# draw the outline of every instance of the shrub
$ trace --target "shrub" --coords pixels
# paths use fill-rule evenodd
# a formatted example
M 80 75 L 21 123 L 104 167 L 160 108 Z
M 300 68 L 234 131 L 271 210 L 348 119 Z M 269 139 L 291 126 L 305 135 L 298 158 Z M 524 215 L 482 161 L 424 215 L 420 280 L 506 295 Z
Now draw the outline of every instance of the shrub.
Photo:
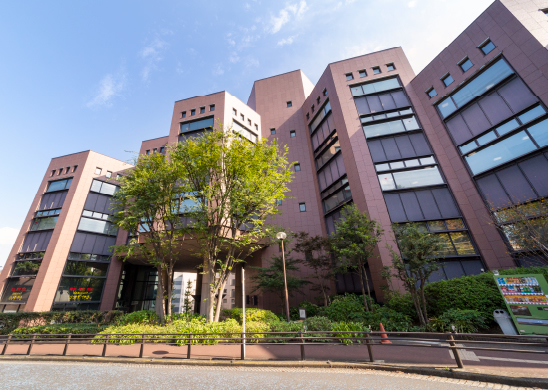
M 331 331 L 333 326 L 332 322 L 329 318 L 321 316 L 315 316 L 317 317 L 313 317 L 307 318 L 304 322 L 305 326 L 306 324 L 307 331 Z
M 343 295 L 338 295 L 334 297 L 331 304 L 325 307 L 320 307 L 318 313 L 320 316 L 324 316 L 335 322 L 356 321 L 363 321 L 365 313 L 362 297 L 354 294 L 345 294 Z
M 260 322 L 270 324 L 276 323 L 280 321 L 277 315 L 270 311 L 261 309 L 252 308 L 250 309 L 246 309 L 246 322 Z M 241 324 L 243 319 L 242 308 L 235 308 L 233 309 L 224 309 L 223 312 L 224 316 L 228 318 L 234 319 Z
M 17 328 L 12 331 L 12 334 L 17 335 L 43 334 L 60 335 L 66 335 L 64 336 L 51 336 L 54 338 L 64 338 L 69 334 L 77 335 L 80 334 L 96 334 L 105 329 L 105 327 L 97 324 L 70 323 L 68 324 L 55 324 L 26 327 Z
M 154 311 L 150 310 L 140 310 L 142 311 L 137 311 L 125 314 L 117 320 L 116 324 L 122 326 L 132 324 L 159 324 L 159 317 Z
M 300 320 L 300 317 L 298 309 L 303 307 L 306 311 L 306 315 L 308 319 L 308 317 L 313 317 L 318 315 L 319 309 L 318 305 L 315 304 L 307 301 L 303 301 L 296 307 L 291 307 L 290 310 L 290 318 L 293 320 Z
M 338 332 L 361 332 L 369 330 L 362 323 L 356 322 L 341 322 L 333 324 L 332 330 Z M 364 334 L 348 333 L 334 333 L 332 337 L 362 337 Z M 347 344 L 357 343 L 361 343 L 361 340 L 353 340 L 344 338 L 346 339 L 339 339 L 339 342 Z
M 298 337 L 298 332 L 303 331 L 303 327 L 302 322 L 291 322 L 289 323 L 281 321 L 271 325 L 271 332 L 291 332 L 286 334 L 272 335 L 268 335 L 268 341 L 273 342 L 288 342 L 294 340 Z M 277 337 L 290 337 L 287 339 L 281 339 Z
M 418 320 L 415 307 L 412 301 L 411 295 L 408 293 L 402 294 L 398 292 L 391 292 L 386 295 L 386 299 L 385 306 L 390 309 L 401 313 L 406 315 L 413 320 Z
M 380 323 L 382 323 L 386 331 L 391 331 L 406 332 L 415 330 L 409 317 L 402 313 L 393 310 L 387 307 L 379 307 L 373 312 L 365 313 L 363 321 L 364 325 L 371 326 L 371 329 L 376 331 L 380 330 Z
M 479 312 L 475 310 L 468 310 L 452 309 L 447 311 L 437 318 L 432 318 L 430 321 L 430 325 L 432 330 L 440 332 L 452 332 L 452 326 L 455 326 L 457 333 L 476 333 L 480 329 L 486 329 L 488 328 L 485 317 Z

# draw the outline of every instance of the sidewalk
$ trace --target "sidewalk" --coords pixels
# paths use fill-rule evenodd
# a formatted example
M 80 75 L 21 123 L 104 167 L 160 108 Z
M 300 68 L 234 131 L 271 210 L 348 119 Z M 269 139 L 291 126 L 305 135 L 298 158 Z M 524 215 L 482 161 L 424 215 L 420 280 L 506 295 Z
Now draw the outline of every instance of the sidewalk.
M 104 345 L 75 344 L 69 345 L 66 357 L 62 356 L 64 344 L 34 344 L 30 357 L 26 356 L 28 345 L 8 345 L 5 356 L 0 356 L 0 360 L 30 360 L 108 362 L 192 365 L 323 367 L 347 367 L 365 369 L 385 370 L 487 382 L 518 386 L 548 388 L 548 354 L 517 353 L 512 354 L 495 351 L 478 351 L 462 350 L 461 355 L 465 369 L 458 369 L 450 351 L 442 348 L 406 347 L 394 345 L 373 345 L 372 349 L 375 362 L 370 364 L 367 347 L 363 345 L 327 345 L 323 344 L 309 345 L 305 347 L 306 361 L 300 361 L 300 345 L 250 344 L 246 345 L 246 361 L 241 361 L 240 356 L 241 350 L 240 345 L 191 345 L 191 359 L 187 359 L 187 346 L 176 346 L 164 344 L 145 344 L 142 358 L 138 358 L 141 345 L 121 345 L 111 344 L 107 346 L 105 357 L 101 357 Z

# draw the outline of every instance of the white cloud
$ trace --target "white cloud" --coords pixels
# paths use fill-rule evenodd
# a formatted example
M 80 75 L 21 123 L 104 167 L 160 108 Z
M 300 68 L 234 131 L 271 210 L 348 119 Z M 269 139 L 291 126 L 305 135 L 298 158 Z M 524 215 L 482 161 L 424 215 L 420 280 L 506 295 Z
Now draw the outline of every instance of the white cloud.
M 157 69 L 158 64 L 162 61 L 163 57 L 162 56 L 164 49 L 168 46 L 166 42 L 157 38 L 153 42 L 146 46 L 141 50 L 139 54 L 141 58 L 145 61 L 145 65 L 142 70 L 141 74 L 143 81 L 147 81 L 150 75 L 151 71 Z
M 112 106 L 112 99 L 119 95 L 125 87 L 126 83 L 126 76 L 124 72 L 120 72 L 117 75 L 109 74 L 103 77 L 99 84 L 100 84 L 97 93 L 95 97 L 87 103 L 87 107 L 91 108 L 104 106 L 108 107 Z
M 272 34 L 276 33 L 281 30 L 282 27 L 290 21 L 293 16 L 297 19 L 300 19 L 308 9 L 307 5 L 305 0 L 302 0 L 298 3 L 290 4 L 281 10 L 277 16 L 272 15 L 270 19 L 270 24 L 271 26 L 270 31 Z
M 293 37 L 286 38 L 281 40 L 277 42 L 277 46 L 291 45 L 294 41 L 295 36 L 291 36 Z
M 409 8 L 413 8 L 417 5 L 417 1 L 415 0 L 410 1 L 408 2 L 408 6 Z

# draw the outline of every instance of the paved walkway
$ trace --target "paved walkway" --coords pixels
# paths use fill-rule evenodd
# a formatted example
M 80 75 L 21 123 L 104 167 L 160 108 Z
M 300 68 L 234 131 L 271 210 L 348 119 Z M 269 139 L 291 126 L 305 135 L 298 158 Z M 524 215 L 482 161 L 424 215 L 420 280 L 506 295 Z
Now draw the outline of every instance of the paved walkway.
M 526 389 L 521 388 L 454 379 L 369 370 L 332 369 L 249 367 L 211 367 L 120 364 L 75 363 L 63 362 L 15 362 L 1 361 L 0 366 L 0 388 L 5 389 L 101 389 L 125 389 L 129 388 L 148 389 L 288 389 L 296 390 L 315 389 L 393 389 L 420 390 L 425 389 L 454 390 L 463 390 L 481 387 L 499 389 Z
M 545 354 L 521 353 L 507 353 L 495 351 L 484 351 L 462 350 L 461 355 L 466 371 L 517 377 L 548 379 L 548 348 L 536 349 L 545 351 Z M 456 368 L 456 363 L 450 350 L 442 348 L 429 348 L 417 346 L 407 347 L 392 345 L 373 345 L 372 350 L 376 362 L 421 367 Z M 367 347 L 363 345 L 335 345 L 318 344 L 305 346 L 306 361 L 369 362 Z M 246 359 L 263 361 L 274 360 L 298 361 L 301 357 L 299 345 L 249 344 L 246 347 Z M 194 360 L 240 360 L 240 345 L 192 345 L 190 357 Z M 144 348 L 143 358 L 187 359 L 187 346 L 176 346 L 164 344 L 146 344 Z M 105 357 L 135 358 L 139 356 L 140 345 L 122 345 L 108 344 Z M 102 356 L 103 345 L 77 344 L 70 344 L 67 351 L 67 356 Z M 64 344 L 35 344 L 30 355 L 62 355 Z M 6 356 L 27 354 L 28 345 L 13 344 L 7 347 Z

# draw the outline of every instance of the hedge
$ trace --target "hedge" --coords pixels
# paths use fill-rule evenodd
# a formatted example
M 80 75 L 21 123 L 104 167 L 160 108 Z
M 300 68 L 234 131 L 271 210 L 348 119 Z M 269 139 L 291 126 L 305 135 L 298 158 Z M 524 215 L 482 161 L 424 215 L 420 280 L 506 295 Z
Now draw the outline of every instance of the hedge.
M 79 334 L 97 334 L 106 328 L 106 326 L 97 324 L 75 323 L 69 323 L 67 324 L 58 324 L 24 327 L 13 330 L 11 334 L 16 335 L 46 334 L 59 335 L 66 335 L 64 336 L 51 336 L 55 338 L 63 338 L 70 334 L 76 335 Z

